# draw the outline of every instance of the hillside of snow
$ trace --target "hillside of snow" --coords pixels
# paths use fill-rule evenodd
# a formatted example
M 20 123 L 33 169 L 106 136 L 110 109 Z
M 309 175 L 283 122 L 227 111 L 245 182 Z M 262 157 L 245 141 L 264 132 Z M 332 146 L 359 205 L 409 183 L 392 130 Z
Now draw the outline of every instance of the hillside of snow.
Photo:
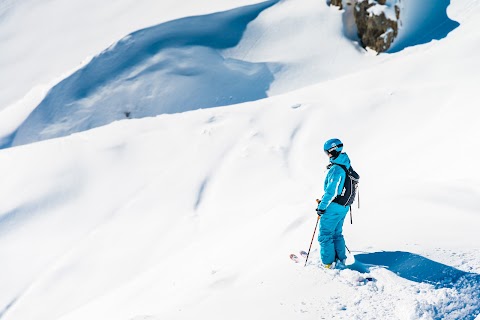
M 58 71 L 31 68 L 31 84 L 11 83 L 15 90 L 0 97 L 10 105 L 0 113 L 3 147 L 0 156 L 0 320 L 35 319 L 215 319 L 273 318 L 278 319 L 479 319 L 480 307 L 480 177 L 476 170 L 480 132 L 477 125 L 476 88 L 480 82 L 479 1 L 455 0 L 439 13 L 432 13 L 432 21 L 453 22 L 447 34 L 404 47 L 398 51 L 379 55 L 362 49 L 349 35 L 342 11 L 312 0 L 253 2 L 211 1 L 207 9 L 193 1 L 171 2 L 154 16 L 150 1 L 124 1 L 112 8 L 88 1 L 71 1 L 79 16 L 103 16 L 115 17 L 97 44 L 75 42 L 75 46 L 94 56 L 73 72 L 75 55 L 66 54 Z M 353 207 L 353 224 L 345 223 L 343 232 L 356 263 L 347 270 L 323 270 L 319 264 L 319 245 L 315 238 L 308 266 L 291 262 L 289 255 L 308 248 L 316 222 L 315 199 L 321 197 L 327 159 L 322 149 L 325 139 L 339 137 L 360 176 L 360 209 Z M 11 39 L 8 54 L 15 56 L 25 42 L 25 30 L 12 27 L 21 13 L 49 11 L 68 21 L 72 11 L 55 2 L 5 1 L 0 8 L 0 35 L 18 33 L 18 40 Z M 147 86 L 167 82 L 172 95 L 153 94 L 151 108 L 160 108 L 161 115 L 136 114 L 148 102 Z M 239 32 L 223 37 L 204 28 L 228 28 Z M 49 62 L 62 55 L 58 47 L 47 44 Z M 425 37 L 405 25 L 404 40 Z M 86 35 L 92 28 L 79 18 L 78 35 Z M 229 96 L 234 89 L 232 103 L 213 103 L 213 98 Z M 53 106 L 60 99 L 71 111 Z M 122 35 L 112 30 L 122 24 Z M 412 23 L 417 21 L 413 15 L 404 18 Z M 198 97 L 187 107 L 188 97 Z M 413 1 L 405 1 L 413 13 Z M 136 103 L 138 109 L 122 109 Z
M 200 6 L 194 0 L 184 0 L 180 3 L 176 0 L 124 0 L 99 6 L 98 1 L 92 0 L 61 2 L 42 2 L 35 0 L 1 0 L 0 5 L 0 39 L 2 46 L 0 53 L 0 85 L 2 89 L 0 97 L 0 145 L 4 145 L 7 138 L 42 101 L 51 88 L 86 65 L 96 56 L 129 34 L 153 26 L 191 16 L 210 14 L 261 2 L 252 0 L 245 1 L 235 0 L 214 0 Z
M 18 106 L 14 104 L 16 118 L 4 117 L 5 129 L 0 132 L 0 148 L 64 136 L 108 124 L 117 120 L 136 118 L 235 104 L 283 93 L 322 81 L 329 80 L 380 63 L 384 60 L 363 54 L 356 33 L 350 7 L 344 12 L 334 13 L 332 9 L 312 1 L 301 6 L 289 2 L 274 0 L 258 4 L 206 15 L 182 18 L 160 24 L 131 33 L 102 52 L 77 71 L 53 87 L 25 120 L 19 115 Z M 391 51 L 396 52 L 417 44 L 443 38 L 459 24 L 446 16 L 447 3 L 439 4 L 435 1 L 427 1 L 420 4 L 406 1 L 403 19 L 405 27 L 401 29 L 398 41 Z M 31 106 L 25 108 L 28 112 L 37 102 L 32 98 L 26 98 L 24 103 Z M 295 28 L 300 26 L 309 30 L 299 34 Z M 431 18 L 423 19 L 427 12 L 431 12 Z

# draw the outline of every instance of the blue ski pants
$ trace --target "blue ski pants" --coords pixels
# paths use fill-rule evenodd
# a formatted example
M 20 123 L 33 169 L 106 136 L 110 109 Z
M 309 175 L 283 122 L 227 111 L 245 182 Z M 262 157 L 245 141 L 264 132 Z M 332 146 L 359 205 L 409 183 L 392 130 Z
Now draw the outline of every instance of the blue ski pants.
M 319 224 L 319 234 L 318 239 L 321 248 L 320 253 L 321 260 L 323 264 L 330 264 L 334 262 L 336 258 L 343 260 L 347 258 L 346 253 L 345 241 L 342 232 L 344 221 L 350 207 L 345 207 L 332 202 L 327 208 L 324 214 L 321 216 Z

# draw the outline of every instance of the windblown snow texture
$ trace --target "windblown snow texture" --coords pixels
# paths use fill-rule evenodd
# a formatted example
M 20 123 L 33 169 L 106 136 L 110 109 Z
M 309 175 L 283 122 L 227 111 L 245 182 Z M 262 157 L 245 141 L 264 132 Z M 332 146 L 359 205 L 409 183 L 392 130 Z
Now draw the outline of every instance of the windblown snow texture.
M 132 33 L 96 57 L 86 66 L 54 87 L 42 102 L 15 132 L 11 144 L 18 145 L 63 136 L 101 126 L 116 120 L 153 116 L 161 114 L 182 112 L 199 108 L 207 108 L 261 99 L 266 97 L 273 76 L 266 63 L 252 63 L 223 57 L 220 50 L 235 46 L 240 40 L 248 24 L 253 20 L 265 9 L 275 4 L 278 0 L 273 0 L 224 12 L 201 16 L 183 18 Z

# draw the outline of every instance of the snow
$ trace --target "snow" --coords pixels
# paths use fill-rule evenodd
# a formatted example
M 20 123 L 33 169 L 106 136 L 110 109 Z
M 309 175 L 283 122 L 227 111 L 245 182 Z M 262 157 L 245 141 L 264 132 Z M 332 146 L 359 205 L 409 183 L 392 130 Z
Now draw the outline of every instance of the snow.
M 0 319 L 5 320 L 28 319 L 219 319 L 269 318 L 278 319 L 477 319 L 480 311 L 479 178 L 476 168 L 479 135 L 476 89 L 479 78 L 479 2 L 459 0 L 444 8 L 459 25 L 437 40 L 407 46 L 393 53 L 376 55 L 365 51 L 345 35 L 342 12 L 311 0 L 290 0 L 250 7 L 237 1 L 211 1 L 207 8 L 193 1 L 161 3 L 119 1 L 113 7 L 86 1 L 69 1 L 77 11 L 79 24 L 68 28 L 86 39 L 93 28 L 86 16 L 109 16 L 112 24 L 103 22 L 102 40 L 75 42 L 75 50 L 62 52 L 58 46 L 39 41 L 50 53 L 42 59 L 34 52 L 19 60 L 18 77 L 32 82 L 2 80 L 10 106 L 0 113 L 4 142 L 49 92 L 78 105 L 87 102 L 71 98 L 72 91 L 59 90 L 71 76 L 113 51 L 121 58 L 138 57 L 118 48 L 141 31 L 160 29 L 194 15 L 206 23 L 223 15 L 263 7 L 242 30 L 232 46 L 215 48 L 206 40 L 189 47 L 179 46 L 162 51 L 171 83 L 198 93 L 175 91 L 168 101 L 178 109 L 147 117 L 117 121 L 101 109 L 88 115 L 106 124 L 89 130 L 67 130 L 56 138 L 0 150 Z M 332 137 L 340 137 L 360 177 L 360 209 L 353 209 L 353 224 L 344 223 L 345 239 L 357 262 L 348 270 L 322 270 L 319 265 L 319 246 L 315 239 L 307 268 L 292 262 L 288 255 L 308 248 L 316 222 L 315 201 L 321 194 L 327 160 L 322 150 L 323 141 Z M 49 26 L 72 19 L 64 3 L 30 1 L 1 3 L 0 34 L 14 35 L 2 56 L 15 56 L 31 35 L 20 18 L 24 12 L 57 12 L 35 18 L 41 20 L 55 15 Z M 208 86 L 211 76 L 222 77 L 221 82 L 239 79 L 247 92 L 264 92 L 236 104 L 208 105 L 209 94 L 231 88 Z M 96 95 L 113 99 L 112 90 L 122 90 L 121 101 L 143 101 L 144 88 L 128 89 L 107 75 L 109 85 L 96 88 Z M 179 76 L 183 61 L 200 73 Z M 82 120 L 79 114 L 64 112 L 67 123 Z M 195 108 L 182 109 L 173 102 L 191 100 Z M 136 74 L 143 87 L 157 78 Z M 50 128 L 60 123 L 38 120 L 35 124 Z M 185 25 L 175 31 L 191 40 Z M 51 38 L 61 37 L 62 29 L 52 28 Z M 104 68 L 124 67 L 103 61 Z M 63 63 L 48 69 L 60 55 Z M 266 90 L 264 75 L 272 75 Z M 80 68 L 73 65 L 76 60 L 85 61 Z M 32 62 L 45 61 L 33 69 Z M 403 35 L 415 40 L 415 33 Z
M 0 52 L 0 63 L 2 70 L 0 77 L 0 87 L 5 88 L 9 84 L 9 90 L 1 93 L 0 102 L 0 111 L 25 95 L 29 90 L 39 84 L 51 83 L 80 67 L 82 63 L 103 50 L 110 45 L 129 33 L 164 22 L 188 16 L 211 13 L 260 2 L 261 1 L 227 1 L 215 0 L 201 6 L 195 5 L 196 1 L 184 0 L 180 3 L 173 0 L 156 1 L 152 0 L 123 0 L 100 7 L 95 0 L 76 1 L 67 3 L 52 1 L 45 2 L 33 0 L 3 0 L 0 4 L 0 38 L 3 46 L 10 48 Z
M 434 0 L 423 1 L 419 2 L 414 0 L 402 0 L 399 4 L 402 11 L 400 15 L 400 27 L 398 36 L 391 48 L 388 51 L 392 53 L 398 52 L 407 47 L 410 47 L 431 42 L 433 40 L 439 40 L 444 38 L 453 30 L 459 26 L 458 22 L 450 18 L 448 13 L 458 2 L 451 3 L 451 0 L 442 0 L 438 1 Z M 460 12 L 456 16 L 458 20 L 464 15 L 468 14 L 470 4 L 461 4 Z
M 252 63 L 235 59 L 225 59 L 217 50 L 237 45 L 247 24 L 256 17 L 259 13 L 275 3 L 271 1 L 266 3 L 209 15 L 183 18 L 138 31 L 129 35 L 103 52 L 82 68 L 53 88 L 42 102 L 16 131 L 12 144 L 17 145 L 63 136 L 107 124 L 117 120 L 150 116 L 166 113 L 182 112 L 201 107 L 206 108 L 260 99 L 265 97 L 273 76 L 266 65 L 261 63 Z M 258 84 L 254 88 L 250 85 L 252 81 Z M 69 108 L 58 108 L 62 104 Z
M 2 89 L 0 97 L 0 137 L 9 134 L 22 123 L 43 98 L 49 89 L 62 80 L 87 64 L 92 58 L 111 45 L 132 32 L 159 24 L 188 16 L 207 14 L 260 2 L 261 1 L 215 0 L 201 6 L 192 0 L 184 0 L 180 3 L 175 0 L 123 0 L 103 6 L 94 0 L 76 1 L 70 2 L 26 0 L 1 0 L 0 5 L 0 39 L 2 46 L 0 53 L 0 85 Z M 8 111 L 16 116 L 3 117 L 3 111 Z
M 403 4 L 398 0 L 387 0 L 384 6 L 377 3 L 373 6 L 368 9 L 369 14 L 372 15 L 381 16 L 379 15 L 384 14 L 389 20 L 396 21 L 398 20 L 396 16 L 395 7 L 395 6 L 399 6 L 399 7 Z M 369 0 L 369 3 L 374 3 L 374 1 Z

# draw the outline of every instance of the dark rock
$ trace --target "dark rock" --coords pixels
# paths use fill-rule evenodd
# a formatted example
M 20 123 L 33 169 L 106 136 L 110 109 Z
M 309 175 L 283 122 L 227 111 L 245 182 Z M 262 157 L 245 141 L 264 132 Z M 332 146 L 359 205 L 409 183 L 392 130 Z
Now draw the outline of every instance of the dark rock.
M 357 26 L 358 34 L 364 47 L 368 47 L 378 52 L 384 52 L 389 49 L 392 43 L 398 34 L 398 23 L 400 16 L 400 10 L 398 6 L 395 6 L 395 13 L 397 20 L 392 20 L 387 17 L 383 11 L 377 15 L 368 12 L 369 9 L 378 5 L 385 5 L 387 0 L 358 0 L 355 6 L 354 14 L 355 21 Z
M 342 0 L 331 0 L 330 5 L 337 6 L 338 6 L 340 10 L 344 8 L 343 7 Z

